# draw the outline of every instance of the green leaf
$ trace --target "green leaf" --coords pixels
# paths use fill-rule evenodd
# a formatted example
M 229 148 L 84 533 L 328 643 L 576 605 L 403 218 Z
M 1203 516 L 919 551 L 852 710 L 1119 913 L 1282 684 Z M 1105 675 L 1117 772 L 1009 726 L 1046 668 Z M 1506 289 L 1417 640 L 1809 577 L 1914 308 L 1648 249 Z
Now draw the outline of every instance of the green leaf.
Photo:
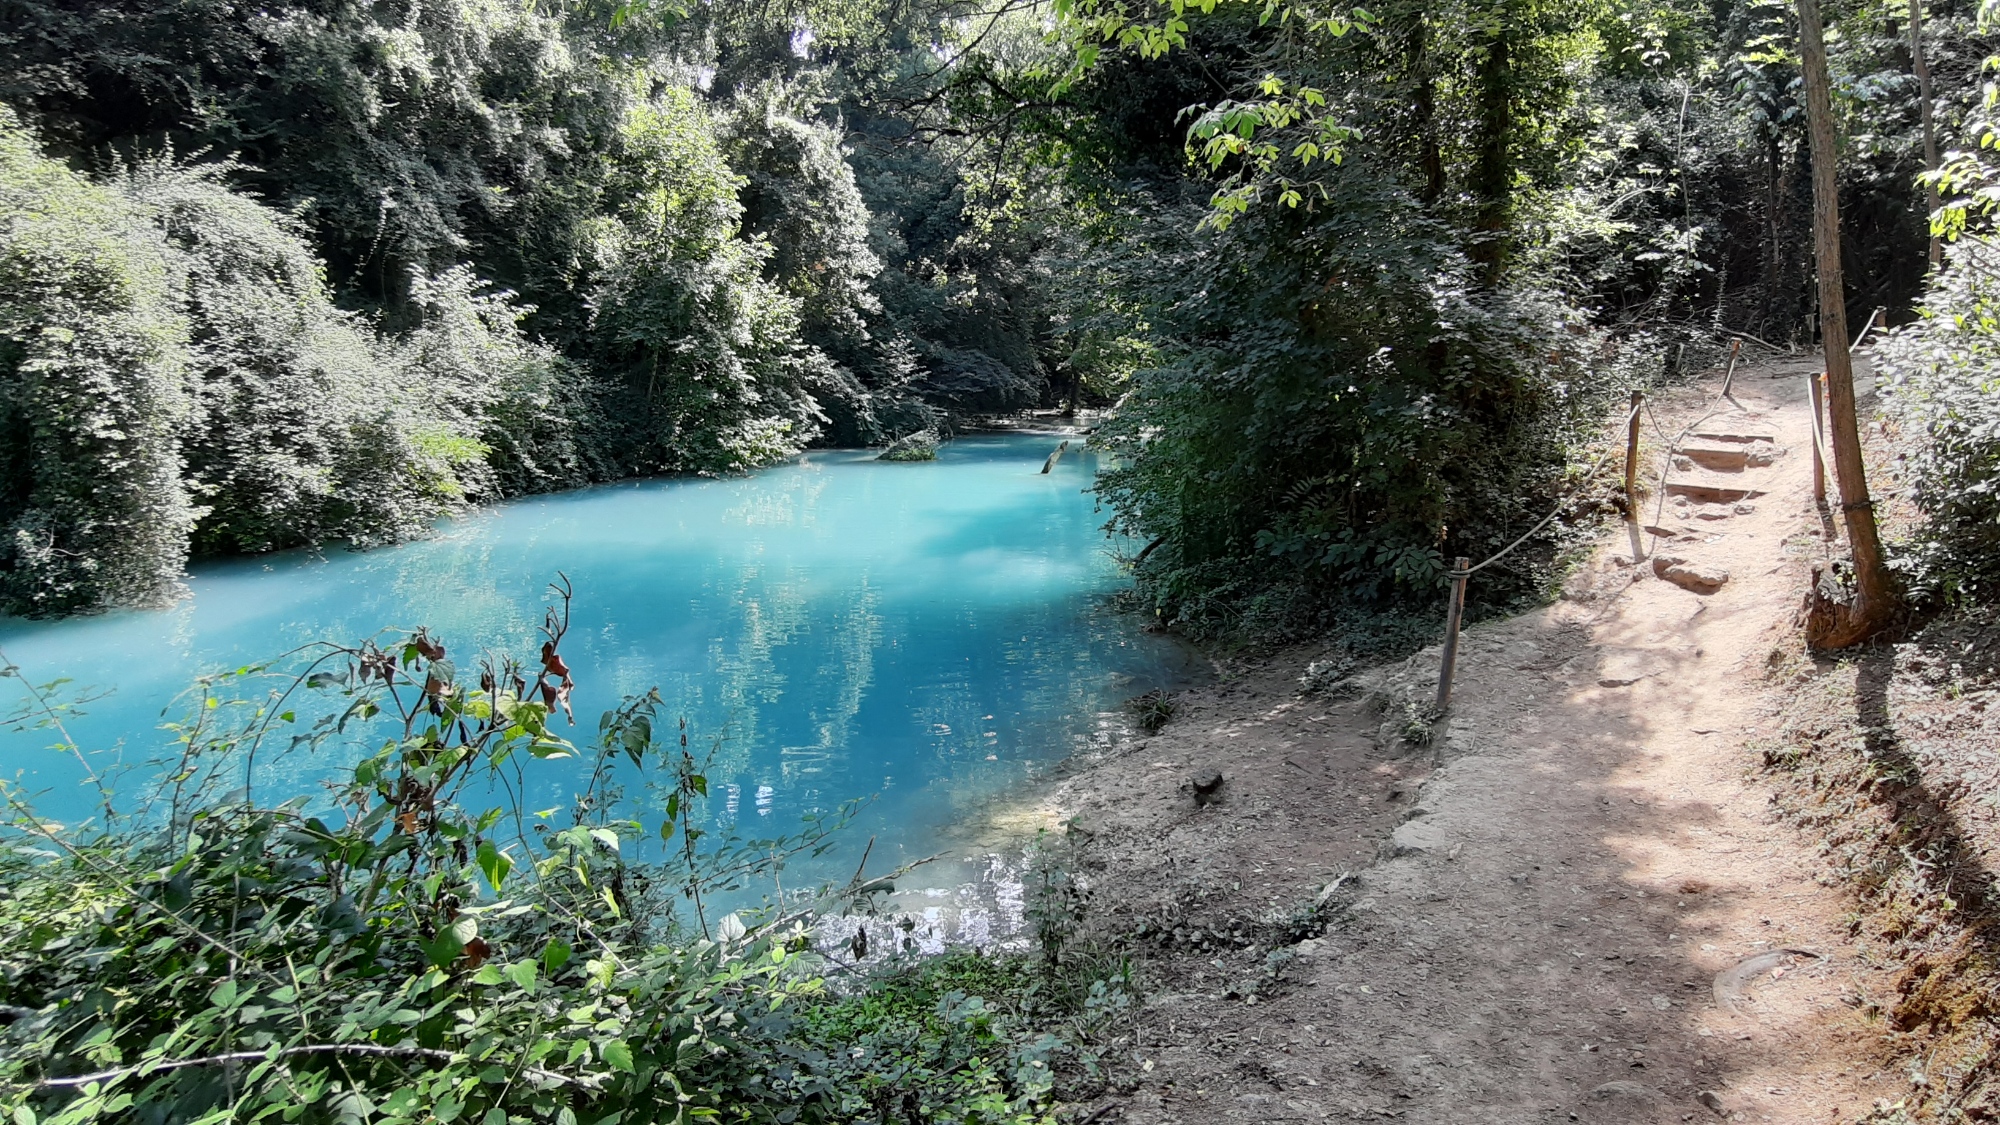
M 537 980 L 538 966 L 535 961 L 525 960 L 508 964 L 504 970 L 505 976 L 523 991 L 532 993 L 535 989 Z
M 630 1073 L 637 1073 L 631 1049 L 623 1040 L 612 1040 L 603 1044 L 600 1049 L 600 1054 L 603 1061 L 614 1069 Z
M 571 958 L 573 950 L 570 944 L 560 937 L 553 937 L 547 944 L 542 954 L 542 963 L 546 972 L 551 976 L 565 965 Z
M 496 894 L 500 892 L 502 884 L 513 866 L 513 860 L 488 841 L 482 841 L 477 848 L 477 861 L 479 868 Z
M 14 1108 L 12 1115 L 13 1125 L 36 1125 L 37 1119 L 34 1110 L 26 1105 L 19 1105 Z
M 448 928 L 439 932 L 434 939 L 419 943 L 429 963 L 440 969 L 447 967 L 463 953 L 463 943 L 456 938 L 452 929 Z

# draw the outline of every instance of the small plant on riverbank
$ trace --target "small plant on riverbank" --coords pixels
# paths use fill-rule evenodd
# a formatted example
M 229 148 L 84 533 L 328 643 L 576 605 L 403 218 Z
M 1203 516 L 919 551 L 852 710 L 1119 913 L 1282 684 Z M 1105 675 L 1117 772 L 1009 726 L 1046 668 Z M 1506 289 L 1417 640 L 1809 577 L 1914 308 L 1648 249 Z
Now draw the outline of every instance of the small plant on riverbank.
M 487 657 L 461 670 L 441 640 L 421 630 L 392 642 L 313 648 L 299 677 L 233 737 L 195 723 L 159 816 L 71 828 L 40 818 L 18 788 L 0 788 L 12 816 L 0 848 L 0 1106 L 13 1123 L 279 1120 L 379 1122 L 818 1122 L 880 1120 L 1029 1123 L 1046 1120 L 1048 1058 L 1062 1045 L 1023 1020 L 981 1020 L 987 1002 L 967 992 L 940 999 L 935 1020 L 951 1033 L 893 1051 L 898 1030 L 855 1023 L 878 986 L 867 980 L 849 997 L 827 989 L 808 926 L 837 896 L 749 914 L 683 909 L 770 874 L 789 857 L 826 848 L 838 816 L 781 841 L 704 840 L 686 808 L 706 795 L 707 779 L 682 730 L 665 748 L 654 739 L 661 699 L 648 692 L 602 716 L 587 781 L 567 812 L 475 804 L 479 793 L 522 793 L 522 762 L 586 753 L 556 732 L 575 684 L 560 648 L 568 628 L 566 592 L 546 620 L 536 658 Z M 324 792 L 264 804 L 233 788 L 259 743 L 327 754 L 361 751 L 359 762 Z M 650 865 L 631 858 L 648 824 L 623 814 L 622 787 L 657 774 L 668 797 L 662 829 L 677 859 Z M 917 1101 L 880 1102 L 880 1091 L 922 1091 Z M 333 704 L 321 720 L 300 719 L 317 700 Z M 49 705 L 41 716 L 60 733 L 63 713 Z
M 1154 689 L 1127 701 L 1126 706 L 1133 714 L 1137 723 L 1144 732 L 1150 735 L 1159 733 L 1178 713 L 1179 705 L 1174 693 L 1161 689 Z
M 1349 679 L 1359 667 L 1359 662 L 1349 653 L 1342 650 L 1327 658 L 1310 662 L 1300 680 L 1302 693 L 1308 695 L 1339 695 L 1351 689 Z
M 1081 930 L 1090 892 L 1078 877 L 1084 837 L 1073 821 L 1060 836 L 1042 829 L 1030 850 L 1024 879 L 1026 900 L 1025 913 L 1045 964 L 1052 969 L 1062 964 L 1064 953 Z

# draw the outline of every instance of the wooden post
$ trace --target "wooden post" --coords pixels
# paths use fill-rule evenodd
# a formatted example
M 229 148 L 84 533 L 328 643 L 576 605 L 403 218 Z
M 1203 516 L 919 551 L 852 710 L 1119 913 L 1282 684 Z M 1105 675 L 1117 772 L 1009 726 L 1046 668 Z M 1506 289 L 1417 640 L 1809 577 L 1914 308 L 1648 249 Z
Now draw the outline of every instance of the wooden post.
M 1448 608 L 1445 637 L 1442 650 L 1436 707 L 1441 714 L 1448 708 L 1453 682 L 1465 593 L 1471 564 L 1469 558 L 1461 557 L 1456 559 L 1452 573 L 1452 586 Z
M 1826 490 L 1823 428 L 1822 419 L 1824 414 L 1822 384 L 1823 373 L 1813 373 L 1808 375 L 1810 404 L 1812 412 L 1811 431 L 1813 478 L 1813 496 L 1816 504 L 1825 505 L 1827 497 Z
M 1742 342 L 1739 337 L 1731 340 L 1731 349 L 1723 386 L 1720 395 L 1725 398 L 1730 397 L 1733 380 L 1733 374 L 1738 362 Z
M 1810 143 L 1814 202 L 1814 243 L 1822 341 L 1827 373 L 1828 430 L 1841 508 L 1854 567 L 1855 595 L 1852 604 L 1817 604 L 1807 607 L 1807 641 L 1813 647 L 1829 649 L 1845 648 L 1868 639 L 1891 621 L 1898 599 L 1882 553 L 1859 437 L 1842 274 L 1836 138 L 1831 103 L 1830 81 L 1819 0 L 1797 0 L 1800 29 L 1800 56 Z
M 1625 465 L 1624 488 L 1627 507 L 1627 521 L 1634 565 L 1645 558 L 1640 522 L 1640 504 L 1636 488 L 1637 478 L 1637 463 L 1640 440 L 1640 412 L 1644 397 L 1642 390 L 1633 390 L 1631 394 L 1631 414 L 1629 419 Z

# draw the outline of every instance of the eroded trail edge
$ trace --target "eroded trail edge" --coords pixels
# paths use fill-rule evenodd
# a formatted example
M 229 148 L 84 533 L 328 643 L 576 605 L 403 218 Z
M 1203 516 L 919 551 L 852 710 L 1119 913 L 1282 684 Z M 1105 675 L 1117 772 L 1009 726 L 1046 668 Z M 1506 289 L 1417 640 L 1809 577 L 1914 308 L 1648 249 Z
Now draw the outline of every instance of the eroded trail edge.
M 1619 529 L 1551 608 L 1467 631 L 1451 718 L 1425 746 L 1400 703 L 1433 690 L 1437 652 L 1360 675 L 1349 697 L 1301 696 L 1296 679 L 1312 651 L 1291 652 L 1187 695 L 1173 724 L 1072 775 L 1043 805 L 1048 823 L 1079 822 L 1096 887 L 1094 922 L 1138 943 L 1150 994 L 1110 1085 L 1086 1113 L 1131 1122 L 1375 1120 L 1475 1122 L 1747 1120 L 1789 1122 L 1852 1120 L 1902 1087 L 1887 1058 L 1878 1007 L 1896 970 L 1849 934 L 1850 899 L 1818 873 L 1815 843 L 1778 818 L 1750 745 L 1771 732 L 1778 709 L 1764 672 L 1791 633 L 1806 570 L 1826 551 L 1813 502 L 1804 358 L 1738 371 L 1732 400 L 1705 424 L 1659 508 L 1646 507 L 1655 556 L 1634 567 Z M 1197 802 L 1188 781 L 1209 769 L 1225 776 L 1217 801 Z M 1691 419 L 1708 396 L 1691 387 L 1688 402 L 1661 405 Z

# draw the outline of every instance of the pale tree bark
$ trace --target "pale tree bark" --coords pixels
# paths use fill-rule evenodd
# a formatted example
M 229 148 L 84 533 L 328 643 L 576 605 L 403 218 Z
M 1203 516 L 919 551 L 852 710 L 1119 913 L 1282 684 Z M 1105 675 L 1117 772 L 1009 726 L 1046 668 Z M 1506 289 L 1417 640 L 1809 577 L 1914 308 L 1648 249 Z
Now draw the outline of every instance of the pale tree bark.
M 1841 261 L 1836 142 L 1831 104 L 1829 73 L 1818 0 L 1797 0 L 1802 68 L 1811 151 L 1815 210 L 1814 234 L 1821 335 L 1825 355 L 1830 433 L 1842 511 L 1850 542 L 1855 575 L 1854 602 L 1834 601 L 1823 592 L 1817 575 L 1808 604 L 1806 631 L 1808 643 L 1819 648 L 1844 648 L 1863 641 L 1885 628 L 1897 613 L 1897 597 L 1882 554 L 1858 433 Z
M 1910 34 L 1913 68 L 1919 86 L 1921 122 L 1927 172 L 1936 173 L 1940 165 L 1933 115 L 1934 95 L 1930 72 L 1925 57 L 1922 39 L 1923 23 L 1922 0 L 1909 0 Z M 1929 264 L 1933 270 L 1940 266 L 1942 257 L 1942 240 L 1934 232 L 1929 239 Z M 1935 215 L 1941 204 L 1936 183 L 1927 183 L 1928 214 Z

